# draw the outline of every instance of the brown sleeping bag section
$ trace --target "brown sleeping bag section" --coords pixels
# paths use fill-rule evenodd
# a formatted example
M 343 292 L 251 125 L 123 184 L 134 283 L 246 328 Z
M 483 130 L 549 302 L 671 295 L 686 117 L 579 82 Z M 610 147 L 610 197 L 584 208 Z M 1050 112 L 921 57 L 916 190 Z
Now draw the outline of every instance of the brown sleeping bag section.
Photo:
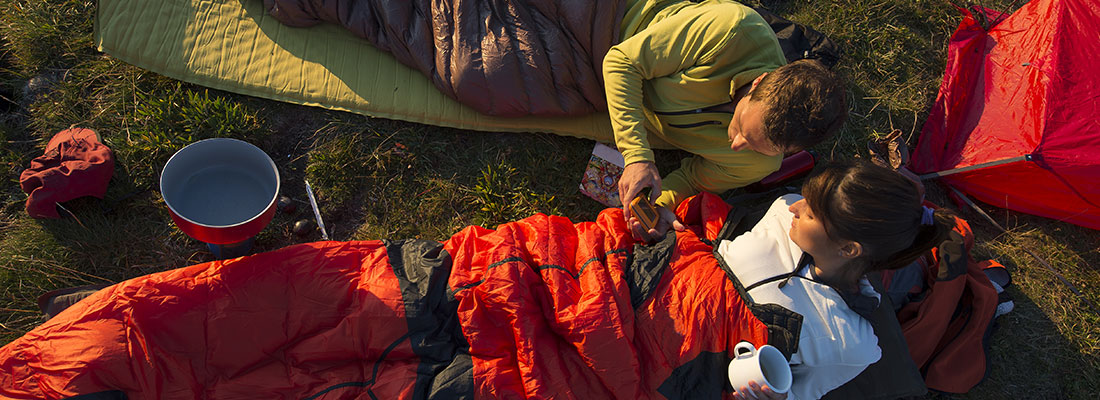
M 625 0 L 536 0 L 532 1 L 474 0 L 435 1 L 425 0 L 388 1 L 384 0 L 264 0 L 267 13 L 289 26 L 306 27 L 325 22 L 342 26 L 380 49 L 391 53 L 402 63 L 423 72 L 445 94 L 485 115 L 513 117 L 529 115 L 548 116 L 581 116 L 606 109 L 602 80 L 602 58 L 618 39 L 618 26 L 625 11 Z

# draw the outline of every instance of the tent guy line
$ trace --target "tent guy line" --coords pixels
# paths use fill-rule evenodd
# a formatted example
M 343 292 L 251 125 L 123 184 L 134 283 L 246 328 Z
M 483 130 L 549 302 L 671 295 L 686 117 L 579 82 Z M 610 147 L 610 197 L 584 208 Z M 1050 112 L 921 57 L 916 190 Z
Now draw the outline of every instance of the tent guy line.
M 1100 316 L 1100 309 L 1087 297 L 1081 292 L 1066 278 L 1055 270 L 1050 264 L 1029 248 L 1025 246 L 1020 247 L 1035 259 L 1051 273 L 1073 293 L 1088 306 L 1088 307 L 1095 315 Z M 969 206 L 1004 234 L 1008 233 L 1006 229 L 998 223 L 982 209 L 963 193 L 954 187 L 948 186 L 951 190 Z

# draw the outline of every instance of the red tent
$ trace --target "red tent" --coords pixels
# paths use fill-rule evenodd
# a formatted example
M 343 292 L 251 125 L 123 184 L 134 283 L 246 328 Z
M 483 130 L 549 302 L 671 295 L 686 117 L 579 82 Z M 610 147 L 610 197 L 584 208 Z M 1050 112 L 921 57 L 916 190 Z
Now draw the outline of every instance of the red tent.
M 1100 58 L 1100 4 L 1094 0 L 1034 0 L 1008 16 L 990 12 L 969 13 L 950 39 L 946 71 L 936 101 L 925 124 L 913 157 L 913 169 L 920 174 L 970 167 L 975 169 L 942 177 L 943 181 L 988 204 L 1065 221 L 1094 229 L 1100 229 Z

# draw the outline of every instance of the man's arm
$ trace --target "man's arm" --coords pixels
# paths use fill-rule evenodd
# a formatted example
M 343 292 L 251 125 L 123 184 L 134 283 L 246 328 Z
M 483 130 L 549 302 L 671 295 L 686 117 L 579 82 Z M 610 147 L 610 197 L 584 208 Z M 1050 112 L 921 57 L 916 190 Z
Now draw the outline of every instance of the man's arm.
M 702 191 L 717 193 L 758 181 L 780 167 L 781 156 L 765 156 L 755 152 L 747 151 L 734 154 L 741 160 L 728 160 L 726 164 L 712 162 L 700 156 L 684 159 L 680 168 L 664 178 L 662 192 L 656 202 L 658 211 L 661 218 L 653 229 L 645 230 L 635 217 L 628 216 L 627 221 L 636 239 L 651 242 L 658 240 L 671 228 L 679 231 L 685 228 L 677 219 L 674 213 L 676 205 L 689 197 Z M 646 162 L 632 165 L 653 164 Z
M 699 156 L 684 159 L 681 163 L 681 167 L 668 175 L 662 181 L 662 191 L 656 205 L 672 209 L 686 198 L 703 191 L 719 194 L 727 190 L 747 185 L 758 181 L 780 168 L 782 156 L 767 156 L 751 151 L 743 151 L 712 160 Z
M 654 194 L 662 190 L 662 182 L 654 163 L 654 157 L 649 145 L 645 126 L 643 81 L 669 75 L 711 63 L 719 56 L 729 56 L 726 48 L 730 39 L 736 35 L 736 27 L 745 15 L 745 8 L 732 4 L 724 4 L 719 7 L 698 8 L 682 11 L 651 26 L 636 35 L 613 47 L 606 56 L 603 63 L 606 95 L 617 147 L 624 157 L 626 168 L 619 185 L 620 199 L 626 205 L 644 188 L 651 188 Z M 629 209 L 624 207 L 626 218 L 630 218 Z

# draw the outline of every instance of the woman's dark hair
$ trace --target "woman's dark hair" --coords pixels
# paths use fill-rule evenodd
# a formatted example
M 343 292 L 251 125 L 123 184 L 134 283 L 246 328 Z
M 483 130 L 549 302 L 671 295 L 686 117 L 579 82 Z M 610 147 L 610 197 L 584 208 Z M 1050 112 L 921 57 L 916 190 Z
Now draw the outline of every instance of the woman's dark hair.
M 863 255 L 854 261 L 850 277 L 857 278 L 873 271 L 901 268 L 911 263 L 931 248 L 940 244 L 954 226 L 954 218 L 946 210 L 938 209 L 934 212 L 932 224 L 922 224 L 924 209 L 915 183 L 898 172 L 863 161 L 831 162 L 824 166 L 803 185 L 802 193 L 815 216 L 822 219 L 827 233 L 831 238 L 855 241 L 862 245 Z

